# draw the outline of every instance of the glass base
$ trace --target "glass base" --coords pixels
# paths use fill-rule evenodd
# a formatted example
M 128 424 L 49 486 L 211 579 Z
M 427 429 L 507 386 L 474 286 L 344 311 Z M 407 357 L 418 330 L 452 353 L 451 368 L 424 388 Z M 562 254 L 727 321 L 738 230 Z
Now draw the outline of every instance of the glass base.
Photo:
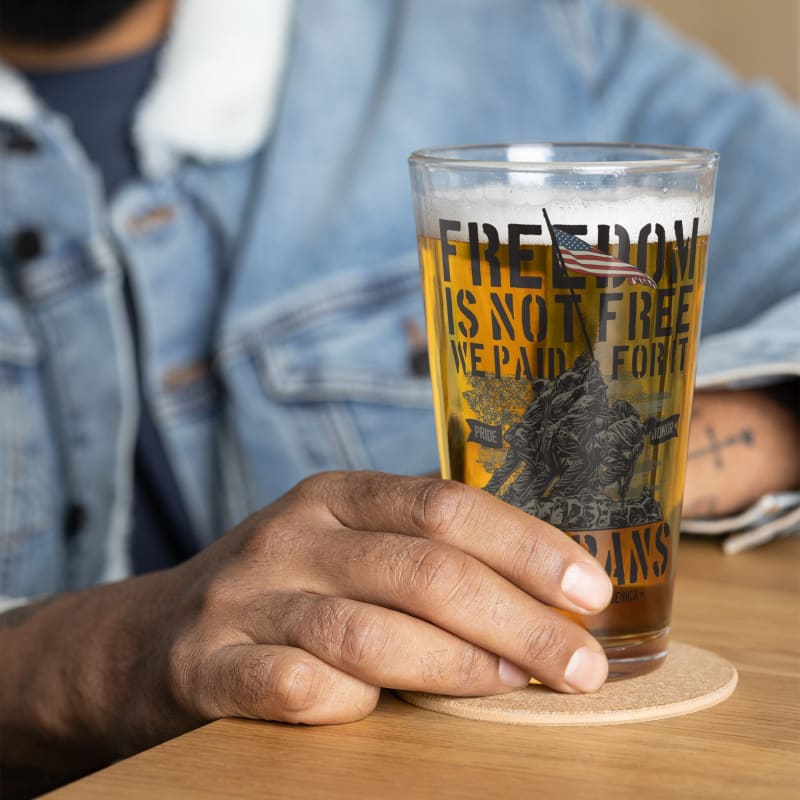
M 669 636 L 669 626 L 657 631 L 653 632 L 645 636 L 611 637 L 599 637 L 600 642 L 607 656 L 609 664 L 608 681 L 617 680 L 633 677 L 651 672 L 658 668 L 663 662 L 668 652 Z

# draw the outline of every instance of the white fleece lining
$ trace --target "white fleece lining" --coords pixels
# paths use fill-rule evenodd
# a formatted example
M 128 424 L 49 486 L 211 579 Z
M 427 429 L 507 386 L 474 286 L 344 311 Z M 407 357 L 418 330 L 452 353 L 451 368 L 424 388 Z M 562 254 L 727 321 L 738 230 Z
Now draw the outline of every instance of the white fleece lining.
M 27 83 L 18 73 L 0 60 L 0 119 L 22 125 L 31 124 L 39 113 L 40 105 Z
M 171 170 L 178 155 L 187 154 L 203 160 L 237 159 L 252 153 L 264 139 L 273 122 L 287 49 L 292 3 L 288 0 L 181 0 L 176 9 L 174 22 L 159 63 L 157 79 L 141 105 L 133 126 L 134 140 L 140 153 L 142 170 L 148 174 L 162 174 Z
M 286 62 L 293 0 L 179 0 L 157 67 L 156 78 L 140 104 L 134 120 L 133 133 L 142 172 L 148 175 L 162 175 L 172 171 L 181 156 L 192 156 L 202 160 L 225 160 L 245 157 L 256 150 L 273 124 L 283 70 Z M 40 103 L 23 77 L 7 65 L 0 62 L 0 119 L 25 125 L 33 123 L 42 110 Z

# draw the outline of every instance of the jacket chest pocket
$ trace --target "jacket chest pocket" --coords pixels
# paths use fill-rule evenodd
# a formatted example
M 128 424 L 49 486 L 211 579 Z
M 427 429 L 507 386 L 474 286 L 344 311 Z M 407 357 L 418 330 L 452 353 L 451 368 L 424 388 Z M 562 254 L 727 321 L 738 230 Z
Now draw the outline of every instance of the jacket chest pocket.
M 314 285 L 313 291 L 293 293 L 267 309 L 257 323 L 236 339 L 238 358 L 230 358 L 227 378 L 237 384 L 233 391 L 240 447 L 245 454 L 246 476 L 255 504 L 265 503 L 310 473 L 331 469 L 373 469 L 404 474 L 418 474 L 435 470 L 438 462 L 430 383 L 424 369 L 424 319 L 418 270 L 409 260 L 367 277 L 364 272 L 339 275 Z

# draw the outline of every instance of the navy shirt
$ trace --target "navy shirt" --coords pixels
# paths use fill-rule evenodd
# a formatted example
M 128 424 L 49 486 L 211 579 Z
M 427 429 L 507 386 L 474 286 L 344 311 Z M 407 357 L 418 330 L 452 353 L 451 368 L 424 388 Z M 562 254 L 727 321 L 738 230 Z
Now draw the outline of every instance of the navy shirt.
M 107 195 L 111 196 L 121 184 L 137 175 L 135 154 L 130 137 L 130 125 L 135 108 L 151 80 L 159 48 L 153 48 L 116 61 L 90 67 L 53 71 L 32 71 L 25 74 L 38 95 L 49 108 L 69 119 L 77 138 L 102 175 Z M 153 419 L 139 379 L 140 417 L 135 450 L 135 478 L 131 551 L 133 571 L 139 573 L 172 566 L 195 553 L 198 549 L 192 533 L 191 524 Z M 126 282 L 126 300 L 134 341 L 138 348 L 137 320 L 131 288 Z

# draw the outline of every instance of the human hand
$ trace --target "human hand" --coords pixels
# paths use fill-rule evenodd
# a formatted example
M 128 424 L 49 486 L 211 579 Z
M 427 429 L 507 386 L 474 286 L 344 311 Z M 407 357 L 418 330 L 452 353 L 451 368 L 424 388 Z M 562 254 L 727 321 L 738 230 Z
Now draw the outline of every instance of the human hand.
M 695 393 L 689 437 L 689 448 L 683 508 L 684 517 L 718 517 L 734 513 L 748 506 L 767 493 L 800 488 L 800 426 L 798 418 L 764 391 L 717 391 Z
M 165 635 L 170 693 L 183 714 L 200 721 L 227 715 L 318 724 L 351 721 L 370 713 L 377 701 L 380 686 L 458 695 L 497 694 L 526 684 L 530 675 L 563 692 L 593 691 L 605 681 L 608 666 L 602 650 L 588 632 L 548 606 L 592 614 L 608 605 L 613 587 L 598 563 L 563 533 L 481 491 L 454 482 L 371 473 L 327 473 L 306 480 L 275 503 L 257 513 L 171 575 L 175 605 Z

